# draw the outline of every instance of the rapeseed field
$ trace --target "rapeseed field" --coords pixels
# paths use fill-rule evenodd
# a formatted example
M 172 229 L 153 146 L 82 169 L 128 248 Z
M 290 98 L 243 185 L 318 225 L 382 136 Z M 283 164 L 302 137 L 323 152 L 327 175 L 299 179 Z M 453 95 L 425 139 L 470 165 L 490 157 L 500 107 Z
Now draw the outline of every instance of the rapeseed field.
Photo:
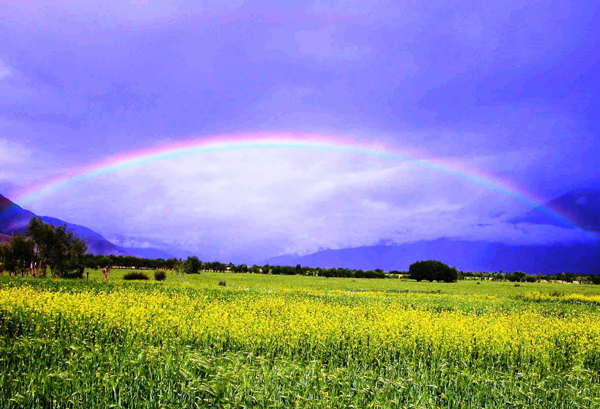
M 207 273 L 194 277 L 171 277 L 165 282 L 132 283 L 119 280 L 68 280 L 1 278 L 0 285 L 0 407 L 146 407 L 285 407 L 494 408 L 517 407 L 563 408 L 600 407 L 600 297 L 593 286 L 566 286 L 562 294 L 556 285 L 534 284 L 516 288 L 493 282 L 445 284 L 414 283 L 400 280 L 328 280 L 317 277 L 279 277 Z M 225 276 L 229 285 L 216 285 Z

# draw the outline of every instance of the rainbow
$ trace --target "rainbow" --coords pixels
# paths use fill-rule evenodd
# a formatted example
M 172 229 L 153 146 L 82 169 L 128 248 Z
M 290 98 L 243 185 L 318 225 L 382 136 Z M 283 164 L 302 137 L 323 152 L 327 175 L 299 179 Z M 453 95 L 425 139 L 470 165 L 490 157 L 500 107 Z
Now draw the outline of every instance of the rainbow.
M 287 133 L 259 133 L 255 134 L 227 135 L 198 138 L 174 142 L 145 149 L 135 150 L 112 156 L 87 166 L 72 170 L 62 175 L 49 180 L 42 184 L 29 187 L 18 193 L 15 199 L 23 205 L 29 204 L 44 196 L 78 183 L 131 168 L 158 161 L 186 156 L 218 152 L 273 149 L 306 150 L 343 152 L 375 157 L 398 162 L 408 162 L 414 165 L 435 170 L 468 180 L 498 193 L 509 197 L 531 208 L 538 208 L 560 223 L 577 229 L 591 236 L 595 237 L 582 229 L 562 214 L 544 206 L 540 200 L 508 182 L 476 169 L 441 158 L 422 158 L 416 153 L 407 151 L 401 152 L 382 145 L 366 144 L 362 142 L 350 141 L 345 138 L 308 134 Z

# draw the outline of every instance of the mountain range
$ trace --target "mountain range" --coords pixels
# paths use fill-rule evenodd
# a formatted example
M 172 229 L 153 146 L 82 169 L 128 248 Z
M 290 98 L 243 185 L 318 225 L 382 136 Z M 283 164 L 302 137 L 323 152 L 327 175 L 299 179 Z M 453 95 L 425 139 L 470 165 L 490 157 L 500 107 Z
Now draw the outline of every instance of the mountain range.
M 86 227 L 64 221 L 56 218 L 45 216 L 39 216 L 46 223 L 58 226 L 65 223 L 68 232 L 73 232 L 76 236 L 87 239 L 88 253 L 106 255 L 111 254 L 115 255 L 132 256 L 150 258 L 162 258 L 164 259 L 174 257 L 169 253 L 161 249 L 151 248 L 123 247 L 114 244 L 105 238 L 100 234 Z M 28 223 L 34 217 L 39 217 L 32 212 L 22 208 L 5 197 L 0 194 L 0 242 L 8 240 L 6 238 L 16 234 L 25 234 Z
M 500 271 L 509 272 L 520 271 L 532 274 L 541 274 L 567 272 L 582 274 L 600 274 L 600 246 L 593 244 L 576 243 L 545 245 L 515 245 L 478 241 L 455 240 L 447 238 L 436 239 L 398 245 L 370 246 L 333 250 L 326 250 L 302 256 L 294 255 L 286 255 L 269 259 L 265 263 L 272 265 L 284 265 L 293 266 L 298 264 L 310 267 L 375 269 L 407 271 L 410 265 L 416 261 L 434 259 L 456 267 L 462 271 Z
M 531 274 L 539 274 L 566 272 L 585 274 L 600 274 L 600 246 L 599 241 L 587 243 L 564 243 L 548 245 L 513 245 L 482 241 L 455 240 L 448 238 L 440 238 L 436 240 L 427 240 L 397 245 L 371 246 L 321 251 L 311 254 L 300 256 L 296 254 L 284 255 L 269 259 L 264 262 L 273 265 L 295 265 L 300 264 L 304 266 L 330 268 L 335 267 L 407 271 L 410 264 L 418 260 L 435 259 L 456 267 L 463 271 L 521 271 Z M 579 228 L 595 233 L 600 237 L 600 190 L 580 189 L 565 194 L 508 222 L 515 224 L 525 223 L 553 225 L 572 229 Z M 548 208 L 563 215 L 569 220 L 562 220 L 549 214 Z
M 515 224 L 524 223 L 554 225 L 562 227 L 572 227 L 573 224 L 583 229 L 594 232 L 600 233 L 600 191 L 589 189 L 579 189 L 570 192 L 550 201 L 544 205 L 533 209 L 524 215 L 519 217 L 513 218 L 510 222 Z M 553 217 L 544 209 L 549 209 L 566 217 L 570 223 L 565 223 L 567 222 Z
M 295 254 L 283 255 L 266 260 L 263 264 L 280 265 L 298 265 L 329 268 L 336 267 L 406 271 L 411 263 L 418 260 L 435 259 L 456 267 L 463 271 L 522 271 L 530 274 L 568 272 L 587 274 L 600 274 L 600 245 L 596 242 L 563 243 L 548 245 L 514 245 L 482 241 L 470 241 L 447 238 L 441 238 L 397 245 L 383 245 L 320 251 L 315 253 L 301 256 Z M 600 190 L 580 189 L 565 194 L 519 217 L 509 220 L 510 223 L 547 224 L 570 228 L 578 227 L 600 235 Z M 95 254 L 133 255 L 138 257 L 157 258 L 185 257 L 192 254 L 161 241 L 121 236 L 117 236 L 111 241 L 89 228 L 44 215 L 41 220 L 54 225 L 66 224 L 67 230 L 87 239 L 88 252 Z M 25 233 L 28 222 L 35 214 L 22 208 L 0 194 L 0 243 L 9 240 L 11 235 Z M 548 214 L 547 208 L 559 212 L 567 217 L 571 223 L 555 218 Z M 143 243 L 144 247 L 132 247 L 137 243 Z

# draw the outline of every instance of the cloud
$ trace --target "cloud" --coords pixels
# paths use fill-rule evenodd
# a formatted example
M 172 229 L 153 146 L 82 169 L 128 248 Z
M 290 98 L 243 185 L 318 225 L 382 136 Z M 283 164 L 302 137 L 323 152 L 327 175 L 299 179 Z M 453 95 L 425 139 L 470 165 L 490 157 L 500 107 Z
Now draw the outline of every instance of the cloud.
M 503 223 L 496 222 L 482 225 L 470 230 L 465 234 L 456 237 L 471 240 L 476 240 L 493 241 L 518 245 L 528 245 L 551 244 L 570 242 L 589 242 L 592 238 L 592 234 L 586 234 L 574 229 L 569 229 L 548 225 L 544 225 L 523 223 L 519 224 Z
M 20 107 L 25 104 L 38 101 L 40 99 L 48 96 L 48 91 L 44 85 L 40 84 L 33 84 L 27 76 L 22 72 L 2 59 L 0 54 L 0 97 L 3 103 L 3 116 L 7 113 Z M 0 122 L 7 122 L 4 117 L 0 117 Z
M 296 55 L 300 57 L 313 57 L 321 61 L 333 64 L 343 61 L 355 61 L 363 59 L 370 53 L 370 49 L 364 45 L 349 41 L 344 35 L 344 31 L 330 25 L 329 26 L 308 30 L 298 30 L 292 35 L 296 46 L 286 47 L 291 50 L 294 50 Z
M 12 76 L 13 75 L 13 71 L 5 62 L 0 59 L 0 81 L 1 81 Z
M 36 178 L 30 168 L 37 168 L 32 150 L 24 144 L 3 138 L 0 138 L 0 190 L 0 194 L 11 197 L 23 182 L 25 184 L 32 182 Z M 0 130 L 3 124 L 0 119 Z
M 23 145 L 13 141 L 0 138 L 0 163 L 7 165 L 24 164 L 28 162 L 31 158 L 31 153 L 30 149 Z M 6 165 L 3 169 L 6 170 Z
M 5 119 L 0 116 L 0 140 L 0 194 L 17 200 L 26 186 L 34 186 L 59 174 L 62 170 L 56 166 L 58 161 L 54 154 L 41 149 L 29 140 L 32 131 L 22 124 L 16 123 Z
M 283 253 L 307 253 L 323 248 L 342 248 L 376 244 L 381 242 L 400 243 L 442 237 L 474 237 L 505 241 L 520 240 L 547 241 L 548 229 L 534 236 L 498 222 L 495 218 L 500 211 L 509 211 L 507 217 L 526 209 L 512 199 L 450 174 L 413 165 L 353 154 L 334 152 L 278 150 L 251 150 L 205 154 L 151 163 L 73 185 L 41 199 L 32 205 L 32 210 L 91 227 L 106 235 L 143 236 L 188 248 L 207 258 L 255 261 Z M 571 232 L 552 230 L 552 237 L 572 237 Z
M 44 0 L 31 0 L 27 2 L 27 7 L 17 6 L 11 1 L 0 1 L 0 3 L 9 10 L 13 16 L 19 16 L 23 19 L 28 19 L 32 21 L 40 20 L 44 23 L 49 19 L 60 17 L 65 18 L 79 19 L 93 17 L 101 17 L 106 20 L 121 21 L 132 23 L 170 23 L 173 19 L 195 14 L 206 13 L 219 13 L 232 12 L 245 4 L 244 0 L 236 0 L 225 2 L 213 0 L 174 2 L 166 0 L 138 0 L 118 2 L 109 2 L 97 0 L 91 0 L 83 3 L 78 1 L 63 1 L 55 3 L 50 6 Z
M 595 136 L 593 48 L 593 2 L 538 2 L 524 5 L 522 1 L 495 3 L 320 1 L 298 3 L 266 1 L 258 7 L 247 2 L 62 2 L 52 5 L 36 0 L 23 4 L 0 0 L 9 20 L 0 30 L 4 42 L 0 60 L 0 133 L 3 139 L 2 186 L 23 186 L 110 155 L 156 145 L 168 134 L 174 141 L 193 135 L 288 130 L 342 135 L 349 140 L 381 141 L 403 149 L 424 149 L 433 157 L 458 160 L 549 200 L 594 175 L 599 149 Z M 161 238 L 212 254 L 256 256 L 360 245 L 462 235 L 518 240 L 568 237 L 570 232 L 533 230 L 524 232 L 502 224 L 505 219 L 527 209 L 515 201 L 467 181 L 424 168 L 340 154 L 260 151 L 191 157 L 155 163 L 73 185 L 32 204 L 33 210 L 87 225 L 106 233 Z

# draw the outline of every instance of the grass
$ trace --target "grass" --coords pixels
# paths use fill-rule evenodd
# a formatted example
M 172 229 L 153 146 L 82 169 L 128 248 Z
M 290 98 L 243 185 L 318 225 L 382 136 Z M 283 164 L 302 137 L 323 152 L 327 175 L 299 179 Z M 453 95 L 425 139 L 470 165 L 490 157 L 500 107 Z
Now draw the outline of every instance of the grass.
M 589 408 L 600 407 L 600 286 L 553 284 L 487 282 L 425 283 L 394 279 L 381 280 L 217 273 L 182 276 L 168 274 L 166 282 L 126 282 L 121 277 L 132 270 L 110 270 L 108 282 L 103 280 L 101 271 L 89 270 L 89 280 L 65 280 L 0 277 L 0 407 L 144 407 L 275 407 L 504 408 L 508 407 Z
M 458 294 L 488 294 L 498 296 L 509 296 L 525 294 L 532 291 L 555 292 L 566 294 L 583 294 L 600 295 L 600 286 L 556 283 L 520 283 L 518 288 L 513 282 L 464 280 L 455 283 L 419 282 L 401 279 L 363 279 L 314 277 L 297 275 L 290 276 L 255 274 L 221 273 L 205 272 L 201 274 L 180 276 L 168 271 L 167 283 L 178 285 L 189 285 L 202 287 L 211 286 L 217 283 L 221 280 L 225 280 L 229 286 L 235 286 L 239 288 L 247 288 L 273 290 L 281 290 L 354 291 L 364 290 L 369 291 L 415 291 L 434 292 L 439 291 Z M 118 281 L 126 274 L 137 270 L 123 269 L 112 269 L 109 273 L 109 282 Z M 102 281 L 102 270 L 88 269 L 90 280 Z M 152 270 L 141 270 L 146 272 L 151 276 Z

